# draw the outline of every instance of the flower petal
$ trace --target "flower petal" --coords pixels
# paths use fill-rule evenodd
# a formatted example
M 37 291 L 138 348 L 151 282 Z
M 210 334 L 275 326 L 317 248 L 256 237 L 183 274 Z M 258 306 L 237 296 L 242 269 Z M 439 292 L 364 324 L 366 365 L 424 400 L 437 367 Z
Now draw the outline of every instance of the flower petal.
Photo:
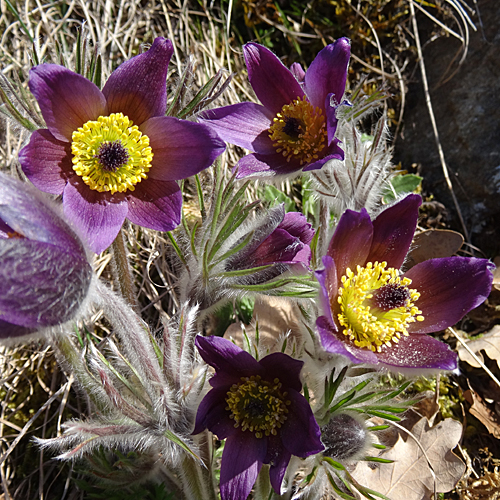
M 386 261 L 389 267 L 399 269 L 403 263 L 413 238 L 418 218 L 418 211 L 422 201 L 421 196 L 412 194 L 380 213 L 373 222 L 373 239 L 369 255 L 367 260 L 371 262 L 381 262 Z
M 281 436 L 284 447 L 293 455 L 304 458 L 313 454 L 323 451 L 324 447 L 321 441 L 321 432 L 308 402 L 301 394 L 293 389 L 288 389 L 287 399 L 291 400 L 290 411 L 281 429 Z
M 321 308 L 329 322 L 333 325 L 336 324 L 333 318 L 334 314 L 336 317 L 340 309 L 335 299 L 337 296 L 339 283 L 335 263 L 331 257 L 327 255 L 322 258 L 324 269 L 317 270 L 315 273 L 316 278 L 320 284 L 319 295 L 320 304 Z M 335 311 L 332 311 L 332 303 L 335 307 Z
M 398 343 L 389 348 L 383 348 L 381 353 L 377 353 L 378 362 L 390 370 L 411 374 L 416 368 L 420 374 L 424 370 L 455 370 L 457 367 L 457 354 L 446 344 L 426 335 L 411 335 L 407 337 L 402 337 Z
M 303 361 L 297 360 L 283 353 L 277 352 L 267 355 L 258 362 L 265 370 L 265 379 L 272 382 L 277 377 L 283 385 L 285 392 L 289 387 L 299 392 L 302 388 L 302 384 L 300 380 L 300 373 L 304 363 Z
M 149 177 L 163 181 L 171 181 L 185 179 L 211 166 L 217 157 L 225 151 L 225 144 L 209 127 L 202 124 L 179 119 L 172 117 L 153 117 L 141 125 L 140 130 L 149 137 L 150 142 L 153 152 L 153 157 L 151 169 L 148 173 Z
M 422 333 L 429 333 L 439 331 L 455 324 L 468 312 L 485 301 L 491 290 L 494 266 L 490 261 L 483 259 L 460 257 L 452 257 L 448 258 L 433 259 L 417 264 L 403 275 L 413 280 L 410 287 L 416 289 L 421 295 L 415 305 L 421 310 L 425 321 L 412 323 L 409 328 L 409 332 Z
M 68 180 L 75 174 L 72 168 L 72 156 L 70 143 L 57 140 L 53 136 L 47 129 L 40 129 L 33 132 L 31 136 L 30 141 L 19 153 L 19 161 L 23 171 L 28 178 L 36 187 L 42 191 L 52 194 L 61 195 Z
M 294 76 L 270 50 L 261 45 L 254 43 L 248 43 L 243 46 L 243 51 L 248 71 L 249 80 L 256 95 L 262 104 L 274 114 L 278 113 L 284 105 L 289 104 L 295 99 L 303 97 L 304 93 L 300 85 Z
M 72 253 L 47 243 L 15 238 L 0 240 L 0 280 L 2 284 L 0 295 L 0 307 L 2 320 L 21 326 L 37 328 L 63 323 L 74 315 L 87 293 L 92 275 L 92 270 L 87 261 Z
M 250 432 L 239 432 L 227 438 L 225 445 L 222 458 L 220 477 L 220 486 L 221 500 L 246 500 L 256 480 L 259 473 L 266 454 L 267 442 L 265 438 L 256 438 L 254 434 Z
M 5 174 L 0 174 L 0 223 L 0 230 L 14 231 L 31 240 L 47 243 L 59 248 L 63 251 L 74 254 L 76 258 L 82 258 L 86 255 L 83 247 L 70 228 L 60 216 L 61 207 L 47 199 L 40 192 L 27 183 L 23 183 Z
M 249 102 L 241 103 L 205 111 L 198 116 L 199 121 L 209 126 L 226 142 L 263 154 L 275 153 L 275 149 L 269 135 L 269 128 L 272 123 L 273 114 L 263 106 Z
M 328 94 L 332 93 L 336 104 L 340 104 L 345 90 L 347 75 L 347 71 L 350 55 L 350 41 L 346 38 L 340 38 L 320 51 L 308 69 L 305 76 L 305 90 L 308 97 L 313 106 L 324 110 L 325 100 Z
M 237 374 L 241 376 L 260 374 L 262 370 L 258 362 L 249 354 L 228 340 L 220 337 L 203 337 L 199 335 L 195 338 L 195 343 L 201 356 L 207 364 L 213 367 L 216 371 L 229 372 L 229 374 Z
M 334 260 L 337 271 L 337 276 L 339 280 L 345 275 L 347 267 L 354 271 L 357 265 L 363 266 L 368 256 L 372 242 L 373 234 L 373 229 L 372 222 L 367 212 L 364 208 L 359 212 L 355 212 L 347 209 L 340 219 L 329 245 L 327 253 Z
M 236 432 L 242 432 L 234 426 L 234 420 L 230 420 L 228 411 L 225 409 L 227 404 L 225 400 L 229 387 L 224 388 L 217 388 L 211 389 L 203 399 L 200 404 L 197 411 L 195 427 L 192 433 L 193 435 L 201 432 L 206 428 L 221 440 L 226 438 Z
M 3 320 L 0 314 L 0 338 L 3 342 L 8 339 L 16 338 L 16 343 L 19 342 L 19 337 L 27 336 L 36 332 L 37 328 L 30 328 L 17 325 L 11 323 Z M 29 338 L 26 338 L 26 341 L 29 341 Z
M 165 115 L 167 97 L 166 86 L 166 79 L 168 67 L 173 51 L 172 42 L 159 36 L 154 41 L 150 49 L 144 53 L 134 57 L 120 65 L 110 76 L 103 89 L 103 93 L 107 101 L 108 113 L 122 113 L 129 117 L 135 125 L 140 125 L 149 118 L 155 116 L 161 116 Z
M 314 229 L 312 229 L 312 225 L 308 223 L 306 217 L 302 213 L 298 212 L 289 212 L 284 215 L 283 221 L 279 224 L 278 228 L 285 230 L 292 235 L 298 238 L 304 243 L 308 245 L 310 244 L 315 233 Z
M 344 160 L 344 152 L 339 145 L 340 141 L 334 139 L 333 143 L 329 146 L 328 150 L 328 154 L 322 158 L 303 167 L 303 172 L 321 169 L 328 161 L 333 160 Z
M 67 217 L 78 229 L 81 234 L 95 253 L 99 253 L 106 249 L 113 241 L 117 235 L 127 215 L 128 208 L 125 198 L 120 195 L 111 195 L 93 190 L 79 180 L 79 176 L 74 176 L 71 182 L 66 185 L 63 195 L 63 202 L 64 212 Z
M 95 120 L 100 116 L 105 114 L 106 106 L 106 101 L 103 94 L 96 85 L 82 76 L 56 64 L 43 64 L 30 69 L 29 88 L 37 100 L 44 119 L 49 130 L 56 139 L 66 142 L 71 142 L 72 133 L 89 120 Z
M 338 332 L 335 326 L 330 322 L 328 318 L 324 316 L 320 316 L 316 322 L 316 326 L 320 335 L 321 344 L 326 351 L 333 354 L 339 354 L 348 357 L 353 363 L 361 363 L 362 361 L 350 350 L 347 349 L 347 344 L 343 341 L 339 340 L 337 336 Z M 376 357 L 373 356 L 372 361 L 376 362 Z
M 271 485 L 278 495 L 281 493 L 281 487 L 282 481 L 291 457 L 291 453 L 284 447 L 282 441 L 278 437 L 270 436 L 268 439 L 268 444 L 266 457 L 264 463 L 269 463 L 270 465 L 269 474 Z
M 305 76 L 306 73 L 302 67 L 300 63 L 294 62 L 290 67 L 290 72 L 292 73 L 299 83 L 303 83 Z
M 236 178 L 239 179 L 249 177 L 271 177 L 281 175 L 293 174 L 300 171 L 302 167 L 298 161 L 292 160 L 288 163 L 281 153 L 265 154 L 258 154 L 256 153 L 247 155 L 240 159 L 235 169 L 237 169 L 237 173 Z
M 128 207 L 127 218 L 133 223 L 141 226 L 159 231 L 170 231 L 174 229 L 179 225 L 181 218 L 182 198 L 182 194 L 179 187 L 175 181 L 161 181 L 154 179 L 146 179 L 135 186 L 135 190 L 127 195 Z

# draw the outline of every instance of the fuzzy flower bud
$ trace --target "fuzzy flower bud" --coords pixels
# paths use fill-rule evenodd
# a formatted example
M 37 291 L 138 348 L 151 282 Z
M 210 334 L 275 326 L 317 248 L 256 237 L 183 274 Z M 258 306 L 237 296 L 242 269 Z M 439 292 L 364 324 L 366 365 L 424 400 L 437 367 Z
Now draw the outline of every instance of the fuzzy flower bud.
M 321 439 L 325 447 L 324 455 L 340 461 L 349 461 L 358 456 L 366 447 L 368 440 L 367 431 L 364 424 L 349 414 L 339 414 L 332 418 L 329 423 L 321 428 Z
M 0 280 L 2 284 L 0 291 L 0 339 L 4 340 L 22 337 L 33 333 L 42 328 L 58 325 L 75 317 L 88 294 L 92 278 L 92 268 L 87 259 L 86 252 L 81 241 L 63 219 L 56 207 L 39 192 L 27 185 L 4 174 L 0 174 Z

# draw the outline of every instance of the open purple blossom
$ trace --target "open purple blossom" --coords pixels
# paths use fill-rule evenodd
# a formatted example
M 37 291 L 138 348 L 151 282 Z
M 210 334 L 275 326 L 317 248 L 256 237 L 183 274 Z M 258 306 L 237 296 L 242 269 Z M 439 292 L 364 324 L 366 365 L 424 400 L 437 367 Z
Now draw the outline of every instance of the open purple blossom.
M 4 340 L 26 336 L 40 329 L 63 323 L 74 317 L 88 294 L 92 277 L 92 269 L 87 259 L 85 250 L 80 240 L 62 218 L 55 206 L 33 187 L 0 173 L 0 279 L 2 284 L 0 288 L 0 339 Z
M 320 430 L 307 401 L 300 393 L 302 386 L 299 376 L 303 363 L 282 353 L 272 353 L 259 361 L 229 341 L 222 338 L 197 336 L 196 344 L 203 359 L 215 369 L 216 373 L 210 380 L 211 389 L 200 404 L 193 434 L 197 434 L 207 428 L 221 439 L 226 439 L 221 465 L 220 486 L 222 500 L 244 500 L 248 497 L 263 464 L 270 464 L 269 474 L 272 487 L 279 493 L 285 471 L 292 455 L 304 458 L 324 450 L 320 437 Z
M 289 71 L 270 50 L 258 44 L 248 43 L 243 48 L 250 83 L 262 105 L 245 102 L 200 113 L 200 120 L 208 124 L 226 141 L 254 152 L 241 159 L 238 164 L 237 177 L 286 175 L 304 171 L 320 169 L 328 160 L 344 158 L 344 154 L 335 135 L 337 127 L 336 111 L 344 95 L 350 51 L 350 41 L 344 37 L 320 51 L 306 72 L 296 62 Z
M 413 238 L 421 199 L 419 195 L 411 195 L 384 211 L 372 221 L 365 209 L 358 212 L 348 210 L 342 215 L 323 261 L 325 269 L 315 272 L 320 285 L 320 298 L 324 315 L 318 318 L 317 325 L 324 348 L 329 352 L 345 355 L 354 362 L 380 366 L 395 371 L 453 370 L 457 368 L 457 355 L 445 344 L 425 334 L 439 331 L 455 324 L 468 312 L 486 299 L 491 289 L 493 264 L 485 259 L 458 257 L 431 259 L 416 265 L 404 273 L 400 271 Z
M 48 193 L 62 195 L 64 210 L 67 217 L 86 237 L 92 250 L 99 253 L 111 244 L 127 217 L 133 223 L 155 230 L 167 231 L 174 229 L 180 222 L 182 197 L 177 181 L 193 175 L 210 166 L 224 148 L 223 142 L 205 125 L 166 116 L 166 75 L 173 49 L 171 41 L 158 37 L 148 51 L 125 62 L 113 72 L 102 90 L 81 75 L 55 64 L 41 64 L 30 71 L 29 87 L 38 102 L 48 128 L 34 131 L 29 143 L 20 153 L 19 159 L 25 174 L 36 187 Z

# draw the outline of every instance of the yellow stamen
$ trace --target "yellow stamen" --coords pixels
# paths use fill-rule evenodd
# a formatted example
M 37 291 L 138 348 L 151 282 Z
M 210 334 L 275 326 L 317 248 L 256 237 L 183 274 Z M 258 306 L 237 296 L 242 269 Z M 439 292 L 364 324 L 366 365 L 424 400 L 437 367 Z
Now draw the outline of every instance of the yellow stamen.
M 148 136 L 142 134 L 129 118 L 121 113 L 114 113 L 108 116 L 101 116 L 95 121 L 89 121 L 75 131 L 72 136 L 73 169 L 91 189 L 101 192 L 109 192 L 113 194 L 117 192 L 133 191 L 136 184 L 147 178 L 147 173 L 150 169 L 153 155 Z
M 294 100 L 291 104 L 285 105 L 273 120 L 273 124 L 269 129 L 269 135 L 277 152 L 282 154 L 286 159 L 288 163 L 291 159 L 298 159 L 301 165 L 312 162 L 318 159 L 320 154 L 326 146 L 327 138 L 327 132 L 325 118 L 321 109 L 316 106 L 315 110 L 305 96 L 304 98 Z
M 365 267 L 357 266 L 356 273 L 348 268 L 345 275 L 341 278 L 342 285 L 339 290 L 338 301 L 341 311 L 338 315 L 339 322 L 345 328 L 342 333 L 350 339 L 357 347 L 370 349 L 374 352 L 381 352 L 383 346 L 391 347 L 391 342 L 397 343 L 402 336 L 408 336 L 408 327 L 410 323 L 425 320 L 420 311 L 414 304 L 421 295 L 414 289 L 410 289 L 411 280 L 407 278 L 399 278 L 397 269 L 387 268 L 387 263 L 369 262 Z
M 250 430 L 258 438 L 271 435 L 277 435 L 277 431 L 287 418 L 288 408 L 292 401 L 286 399 L 287 393 L 281 391 L 282 385 L 277 377 L 271 382 L 264 380 L 258 375 L 249 377 L 242 377 L 240 383 L 233 384 L 226 396 L 227 409 L 231 412 L 230 416 L 235 422 L 234 427 L 241 427 L 242 431 Z

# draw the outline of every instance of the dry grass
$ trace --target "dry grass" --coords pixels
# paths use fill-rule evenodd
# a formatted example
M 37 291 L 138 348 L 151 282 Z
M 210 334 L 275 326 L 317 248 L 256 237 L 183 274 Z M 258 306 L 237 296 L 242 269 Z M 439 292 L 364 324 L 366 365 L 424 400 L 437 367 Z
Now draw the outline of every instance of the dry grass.
M 405 105 L 406 79 L 414 54 L 411 48 L 413 41 L 409 16 L 404 14 L 407 2 L 397 2 L 394 12 L 388 12 L 387 2 L 355 2 L 372 8 L 353 7 L 350 2 L 323 2 L 335 10 L 339 20 L 335 26 L 310 11 L 301 17 L 277 11 L 276 2 L 251 2 L 244 0 L 230 12 L 235 24 L 227 25 L 231 2 L 181 1 L 158 0 L 94 1 L 81 0 L 42 2 L 38 0 L 17 1 L 12 5 L 3 0 L 1 4 L 0 31 L 0 68 L 3 76 L 26 87 L 27 72 L 33 64 L 33 53 L 42 62 L 62 62 L 70 68 L 75 64 L 75 46 L 79 30 L 86 36 L 89 53 L 97 49 L 103 56 L 103 72 L 106 76 L 120 63 L 141 51 L 141 44 L 150 44 L 156 36 L 166 36 L 174 42 L 175 51 L 169 69 L 169 89 L 174 89 L 185 69 L 190 68 L 187 101 L 220 69 L 237 74 L 228 89 L 218 101 L 218 105 L 233 103 L 253 97 L 241 55 L 241 43 L 253 39 L 273 43 L 274 47 L 283 47 L 286 62 L 310 62 L 312 53 L 339 36 L 344 35 L 355 39 L 350 85 L 363 79 L 367 92 L 385 84 L 396 95 L 387 108 L 397 135 Z M 0 475 L 5 499 L 84 499 L 84 494 L 75 488 L 72 478 L 76 475 L 70 466 L 53 462 L 30 443 L 33 436 L 46 437 L 60 435 L 62 422 L 87 411 L 86 401 L 72 389 L 72 379 L 61 371 L 50 348 L 38 343 L 30 346 L 0 351 L 1 386 L 0 443 Z M 173 315 L 178 307 L 175 292 L 177 275 L 175 262 L 167 240 L 162 234 L 130 227 L 127 233 L 144 317 L 154 329 L 160 326 L 160 315 Z M 0 126 L 0 168 L 22 177 L 17 161 L 17 154 L 29 135 L 11 121 L 4 121 Z M 467 53 L 468 23 L 454 3 L 449 2 L 448 16 L 456 16 L 458 23 L 449 22 L 437 28 L 461 39 L 463 43 L 461 55 Z M 104 255 L 96 263 L 96 270 L 110 279 L 109 256 Z M 224 159 L 231 165 L 236 164 L 238 151 L 231 149 Z M 197 206 L 188 200 L 188 208 L 196 218 Z M 106 325 L 100 322 L 102 334 L 106 334 Z M 96 323 L 102 320 L 96 312 Z

